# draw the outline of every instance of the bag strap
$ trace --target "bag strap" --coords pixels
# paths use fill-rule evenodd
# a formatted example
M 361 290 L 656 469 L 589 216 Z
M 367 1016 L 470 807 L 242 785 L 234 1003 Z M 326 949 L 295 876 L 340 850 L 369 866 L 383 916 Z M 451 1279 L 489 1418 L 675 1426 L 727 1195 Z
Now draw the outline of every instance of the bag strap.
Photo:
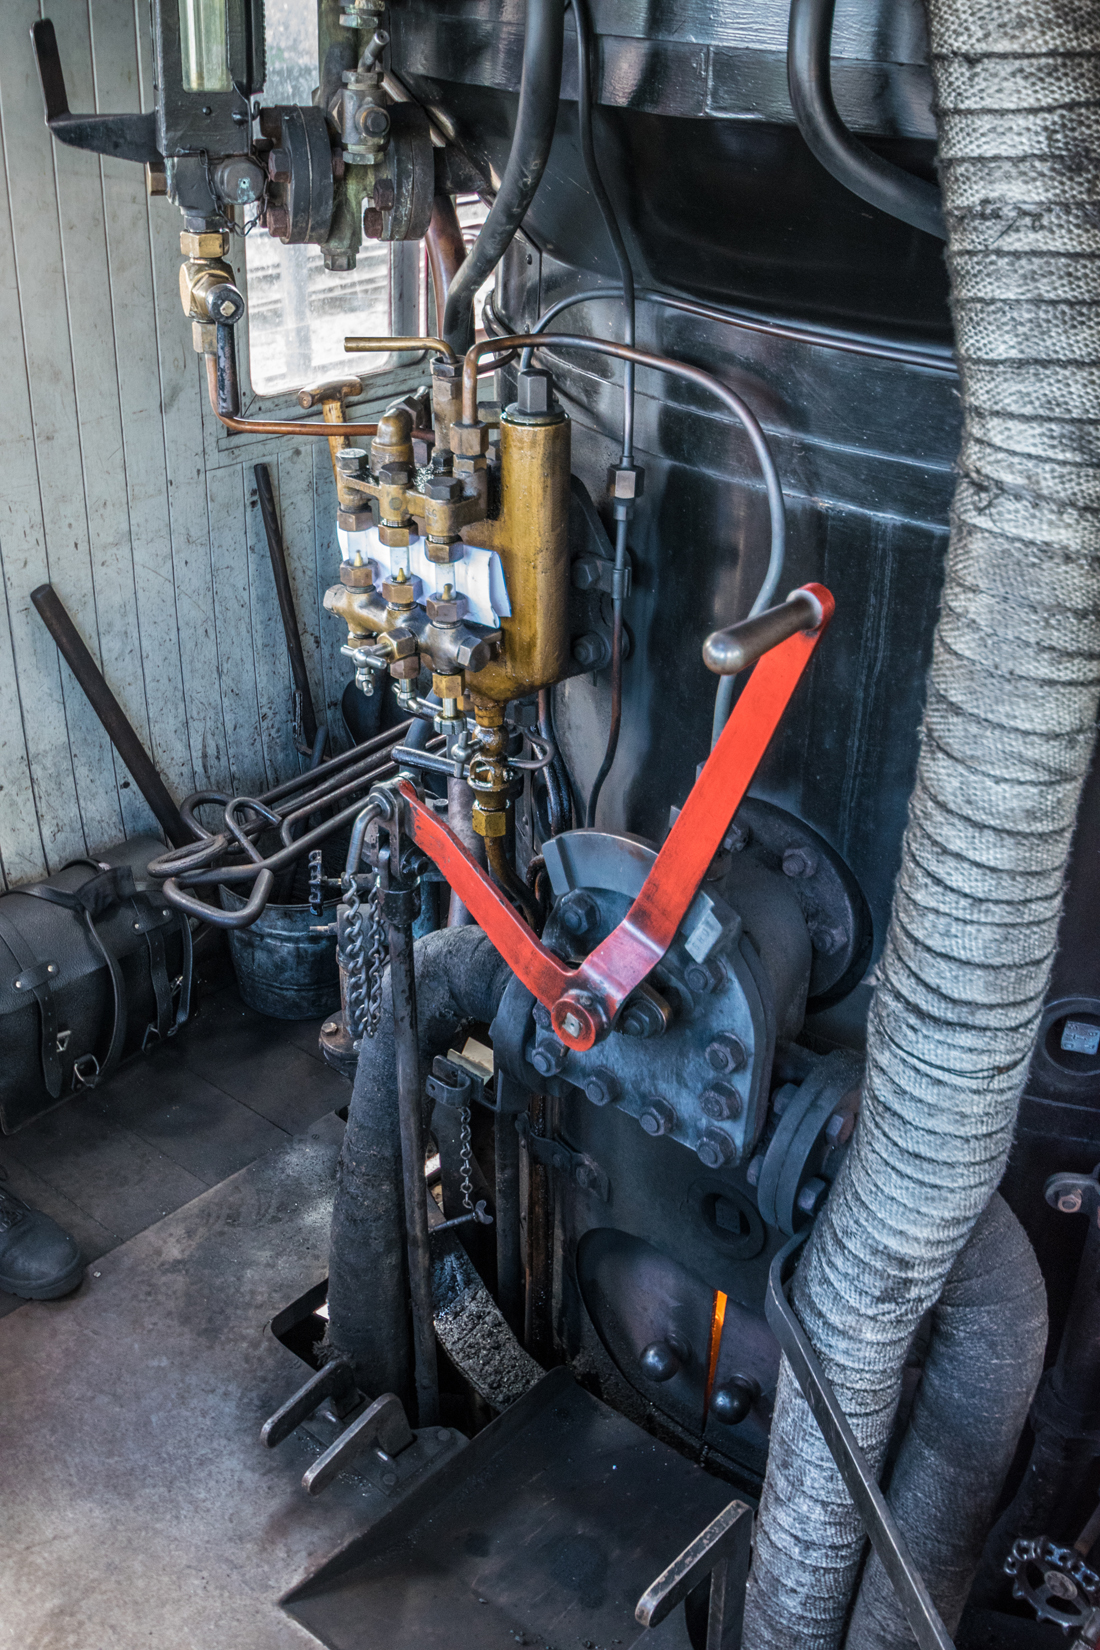
M 107 1054 L 101 1063 L 94 1054 L 83 1055 L 73 1066 L 74 1084 L 92 1088 L 105 1078 L 119 1062 L 124 1044 L 127 1021 L 127 1006 L 125 984 L 119 961 L 103 940 L 96 927 L 94 918 L 120 903 L 118 867 L 90 879 L 73 892 L 43 884 L 22 886 L 14 892 L 42 899 L 75 912 L 106 965 L 112 986 L 114 1018 Z
M 29 992 L 38 1002 L 40 1027 L 40 1055 L 43 1077 L 48 1094 L 55 1100 L 61 1097 L 63 1079 L 62 1065 L 57 1044 L 58 1036 L 57 1015 L 50 982 L 58 973 L 58 964 L 47 960 L 39 961 L 24 936 L 7 914 L 0 910 L 0 937 L 16 964 L 19 971 L 11 983 L 17 992 Z
M 144 1052 L 153 1038 L 162 1039 L 173 1035 L 189 1017 L 193 961 L 192 931 L 184 913 L 158 909 L 150 892 L 138 892 L 130 900 L 136 919 L 134 926 L 143 932 L 149 953 L 151 977 L 157 1009 L 157 1018 L 146 1029 L 142 1045 Z M 175 990 L 169 978 L 164 933 L 165 928 L 173 926 L 179 930 L 181 939 L 181 965 L 175 1011 L 173 1016 Z

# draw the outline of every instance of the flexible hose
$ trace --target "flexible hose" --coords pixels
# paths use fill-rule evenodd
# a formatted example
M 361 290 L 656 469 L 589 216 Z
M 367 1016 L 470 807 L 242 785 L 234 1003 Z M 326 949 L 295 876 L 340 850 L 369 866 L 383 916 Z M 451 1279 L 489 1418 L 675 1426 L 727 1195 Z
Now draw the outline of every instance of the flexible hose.
M 527 0 L 523 59 L 515 134 L 499 191 L 477 239 L 451 283 L 444 312 L 443 337 L 461 355 L 471 346 L 474 337 L 473 304 L 477 291 L 498 264 L 519 229 L 541 181 L 550 152 L 560 97 L 564 27 L 564 0 Z
M 789 95 L 799 129 L 810 150 L 823 167 L 852 193 L 888 214 L 942 240 L 947 234 L 938 187 L 881 158 L 853 135 L 843 123 L 836 108 L 831 87 L 831 37 L 836 0 L 791 0 L 787 63 Z
M 1065 869 L 1082 784 L 1094 746 L 1100 682 L 1100 349 L 1095 324 L 1100 258 L 1094 203 L 1100 196 L 1100 154 L 1081 134 L 1100 127 L 1100 12 L 1047 0 L 1006 11 L 1000 0 L 929 0 L 932 58 L 964 424 L 942 604 L 930 669 L 921 749 L 890 922 L 870 1015 L 863 1106 L 851 1147 L 794 1280 L 792 1302 L 873 1467 L 880 1465 L 896 1409 L 902 1365 L 917 1321 L 939 1297 L 956 1256 L 1002 1175 L 1054 957 Z M 745 1616 L 744 1650 L 836 1650 L 864 1548 L 863 1530 L 809 1410 L 785 1366 L 780 1377 Z

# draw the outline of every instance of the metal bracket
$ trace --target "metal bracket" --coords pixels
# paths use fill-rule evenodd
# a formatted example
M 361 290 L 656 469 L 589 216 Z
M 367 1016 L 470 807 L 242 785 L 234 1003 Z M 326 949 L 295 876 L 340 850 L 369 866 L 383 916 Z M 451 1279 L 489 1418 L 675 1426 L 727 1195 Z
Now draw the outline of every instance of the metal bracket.
M 586 1154 L 573 1150 L 557 1140 L 537 1135 L 532 1132 L 527 1114 L 519 1113 L 516 1118 L 516 1128 L 533 1160 L 543 1166 L 567 1174 L 579 1188 L 591 1191 L 603 1202 L 609 1202 L 611 1191 L 609 1177 L 599 1164 Z
M 344 1359 L 336 1359 L 321 1368 L 284 1404 L 262 1426 L 260 1440 L 268 1448 L 274 1448 L 311 1416 L 325 1399 L 331 1399 L 333 1408 L 338 1417 L 347 1416 L 362 1400 L 350 1366 Z
M 636 1607 L 635 1618 L 645 1629 L 656 1627 L 708 1574 L 712 1578 L 705 1650 L 731 1650 L 740 1643 L 744 1596 L 751 1552 L 752 1512 L 746 1504 L 735 1499 L 680 1553 L 643 1594 Z
M 368 1449 L 373 1448 L 389 1459 L 396 1456 L 414 1442 L 414 1437 L 400 1400 L 393 1394 L 384 1394 L 348 1427 L 332 1445 L 317 1458 L 303 1476 L 302 1484 L 309 1494 L 316 1496 L 343 1470 Z
M 953 1642 L 940 1617 L 926 1585 L 915 1566 L 910 1551 L 832 1388 L 787 1298 L 783 1269 L 809 1234 L 803 1230 L 781 1249 L 771 1262 L 764 1312 L 818 1425 L 875 1550 L 897 1594 L 919 1650 L 954 1650 Z

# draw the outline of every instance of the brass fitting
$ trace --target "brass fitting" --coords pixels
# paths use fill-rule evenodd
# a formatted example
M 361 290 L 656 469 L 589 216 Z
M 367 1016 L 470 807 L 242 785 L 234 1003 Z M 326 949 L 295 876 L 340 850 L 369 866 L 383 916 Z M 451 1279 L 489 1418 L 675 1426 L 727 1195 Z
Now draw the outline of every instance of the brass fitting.
M 482 521 L 462 532 L 465 542 L 499 552 L 513 612 L 501 620 L 502 643 L 497 657 L 467 682 L 475 701 L 505 703 L 562 679 L 570 669 L 568 619 L 570 565 L 568 531 L 570 459 L 570 424 L 559 408 L 532 420 L 510 408 L 501 418 L 501 512 L 496 519 Z
M 463 698 L 464 688 L 464 678 L 462 672 L 450 673 L 433 672 L 432 681 L 432 690 L 445 706 L 448 700 L 456 702 Z
M 412 439 L 413 422 L 411 413 L 404 406 L 396 405 L 387 409 L 378 423 L 376 433 L 371 444 L 371 470 L 377 476 L 385 464 L 396 463 L 407 466 L 411 476 L 414 466 Z
M 474 457 L 487 455 L 489 448 L 490 425 L 483 423 L 468 423 L 458 421 L 451 426 L 452 450 L 456 457 Z
M 475 797 L 471 809 L 471 824 L 475 833 L 486 838 L 502 837 L 507 834 L 508 824 L 507 806 L 500 808 L 489 807 L 480 797 Z
M 410 526 L 396 526 L 383 522 L 378 529 L 380 543 L 392 548 L 408 548 L 410 544 Z
M 186 259 L 221 259 L 228 255 L 231 236 L 226 232 L 196 232 L 182 231 L 180 235 L 180 252 Z
M 359 591 L 373 589 L 373 570 L 369 562 L 357 562 L 344 561 L 341 565 L 339 577 L 342 585 L 349 589 Z
M 304 387 L 297 394 L 298 405 L 305 411 L 321 405 L 324 423 L 338 425 L 346 422 L 345 411 L 346 400 L 363 394 L 361 382 L 357 377 L 348 377 Z M 361 490 L 350 485 L 350 479 L 341 475 L 336 458 L 337 452 L 347 445 L 348 437 L 341 435 L 329 436 L 329 446 L 336 484 L 338 504 L 342 510 L 355 511 L 361 504 Z

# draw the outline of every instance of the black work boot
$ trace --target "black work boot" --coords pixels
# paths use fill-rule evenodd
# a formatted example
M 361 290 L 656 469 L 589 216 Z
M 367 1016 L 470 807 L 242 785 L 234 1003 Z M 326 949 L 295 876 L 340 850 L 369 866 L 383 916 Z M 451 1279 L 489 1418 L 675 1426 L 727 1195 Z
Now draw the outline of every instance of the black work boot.
M 50 1218 L 0 1186 L 0 1290 L 26 1299 L 47 1300 L 63 1296 L 77 1287 L 83 1275 L 84 1263 L 78 1243 Z

